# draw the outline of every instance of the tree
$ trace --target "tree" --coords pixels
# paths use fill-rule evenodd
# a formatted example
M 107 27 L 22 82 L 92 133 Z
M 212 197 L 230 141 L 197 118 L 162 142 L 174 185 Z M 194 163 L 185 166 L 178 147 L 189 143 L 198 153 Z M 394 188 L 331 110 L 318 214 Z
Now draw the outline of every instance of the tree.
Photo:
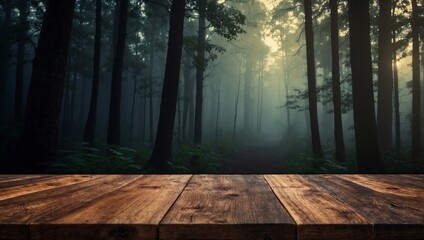
M 97 113 L 97 103 L 99 86 L 100 64 L 101 42 L 101 22 L 102 0 L 96 0 L 95 34 L 94 45 L 93 71 L 90 106 L 88 114 L 84 131 L 84 141 L 89 143 L 90 146 L 94 146 L 95 140 L 96 117 Z
M 9 60 L 11 56 L 10 50 L 11 48 L 11 35 L 12 19 L 11 14 L 12 10 L 11 1 L 3 1 L 4 16 L 3 23 L 1 23 L 1 31 L 3 36 L 0 40 L 0 116 L 4 121 L 5 107 L 5 96 L 6 82 L 8 78 L 9 74 Z
M 401 147 L 401 138 L 400 115 L 399 92 L 399 81 L 397 63 L 397 52 L 396 47 L 397 41 L 395 25 L 396 25 L 395 16 L 396 4 L 396 0 L 392 1 L 392 17 L 393 21 L 392 28 L 392 40 L 393 70 L 393 80 L 394 102 L 394 110 L 395 116 L 394 118 L 395 122 L 394 127 L 395 125 L 395 146 L 397 151 L 399 151 Z
M 123 67 L 124 53 L 125 47 L 126 29 L 128 12 L 128 8 L 129 0 L 121 0 L 119 6 L 119 16 L 118 31 L 117 40 L 112 72 L 111 93 L 109 109 L 109 116 L 107 136 L 107 143 L 110 145 L 120 145 L 120 132 L 121 100 L 121 90 Z
M 66 69 L 71 30 L 74 10 L 75 0 L 65 0 L 61 1 L 53 0 L 48 0 L 45 14 L 41 30 L 36 53 L 33 63 L 33 70 L 30 83 L 21 134 L 14 149 L 11 158 L 11 171 L 19 171 L 23 169 L 30 169 L 35 172 L 40 172 L 44 169 L 38 163 L 53 161 L 55 157 L 59 119 L 63 94 L 65 74 Z
M 196 71 L 196 95 L 194 129 L 194 144 L 201 144 L 202 132 L 202 123 L 203 101 L 203 90 L 204 72 L 207 66 L 208 61 L 216 59 L 216 54 L 211 54 L 214 50 L 222 53 L 226 50 L 219 46 L 206 42 L 206 19 L 208 20 L 213 28 L 213 33 L 217 33 L 218 35 L 223 37 L 228 41 L 235 39 L 239 33 L 244 33 L 244 30 L 239 26 L 244 24 L 245 16 L 239 11 L 231 7 L 227 7 L 224 3 L 219 3 L 216 1 L 198 0 L 199 24 L 197 42 Z M 209 58 L 205 60 L 205 51 L 209 53 Z
M 419 31 L 420 27 L 417 0 L 412 0 L 412 16 L 411 20 L 412 32 L 412 42 L 413 46 L 412 53 L 412 113 L 412 130 L 411 157 L 412 161 L 416 161 L 420 158 L 421 152 L 421 114 L 420 97 L 421 93 L 420 84 L 420 73 L 419 50 Z
M 377 119 L 378 134 L 381 150 L 386 150 L 392 145 L 392 103 L 393 81 L 392 56 L 391 29 L 392 31 L 391 22 L 391 1 L 383 0 L 379 0 L 379 9 L 380 9 L 378 25 L 379 32 L 378 43 L 378 96 Z
M 15 99 L 15 109 L 14 116 L 15 120 L 19 121 L 22 119 L 23 105 L 23 85 L 24 77 L 25 55 L 25 47 L 27 39 L 27 27 L 28 7 L 27 0 L 18 0 L 19 16 L 19 20 L 18 41 L 17 54 L 16 61 L 17 59 L 16 72 Z
M 170 16 L 170 23 L 167 54 L 161 102 L 157 133 L 152 154 L 149 160 L 148 164 L 158 172 L 163 172 L 167 171 L 166 163 L 170 160 L 172 151 L 172 142 L 178 93 L 181 59 L 182 54 L 183 36 L 185 9 L 186 0 L 173 0 L 172 2 Z
M 199 0 L 198 3 L 199 19 L 198 36 L 197 40 L 196 75 L 196 97 L 195 110 L 194 133 L 194 144 L 200 144 L 202 136 L 202 128 L 203 90 L 204 70 L 206 65 L 205 60 L 205 53 L 206 31 L 206 12 L 207 0 Z
M 307 55 L 307 68 L 309 109 L 311 132 L 312 144 L 312 148 L 314 156 L 318 157 L 322 156 L 322 151 L 319 131 L 317 111 L 317 100 L 316 79 L 316 75 L 315 62 L 313 33 L 312 18 L 312 7 L 311 0 L 304 0 L 305 24 L 306 49 Z
M 379 173 L 384 172 L 384 169 L 380 154 L 376 126 L 374 105 L 373 90 L 371 53 L 370 36 L 370 29 L 369 0 L 349 0 L 348 5 L 350 44 L 350 57 L 352 76 L 352 86 L 353 102 L 354 120 L 355 136 L 358 171 L 361 173 Z
M 345 148 L 343 136 L 342 117 L 341 94 L 340 80 L 339 45 L 339 38 L 338 15 L 338 5 L 337 0 L 330 0 L 331 16 L 331 42 L 332 64 L 332 84 L 333 98 L 334 118 L 334 134 L 336 149 L 336 159 L 340 162 L 345 162 Z

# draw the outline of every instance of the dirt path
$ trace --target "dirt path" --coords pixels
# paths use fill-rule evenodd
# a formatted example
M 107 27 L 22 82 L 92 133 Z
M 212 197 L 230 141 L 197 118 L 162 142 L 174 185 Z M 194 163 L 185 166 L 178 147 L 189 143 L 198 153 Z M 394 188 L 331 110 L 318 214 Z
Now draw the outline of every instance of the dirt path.
M 240 173 L 244 174 L 251 173 L 282 173 L 282 163 L 280 155 L 280 151 L 278 147 L 278 141 L 273 141 L 271 142 L 262 142 L 249 145 L 240 150 L 238 154 L 232 159 L 225 160 L 222 165 L 221 170 L 222 173 Z

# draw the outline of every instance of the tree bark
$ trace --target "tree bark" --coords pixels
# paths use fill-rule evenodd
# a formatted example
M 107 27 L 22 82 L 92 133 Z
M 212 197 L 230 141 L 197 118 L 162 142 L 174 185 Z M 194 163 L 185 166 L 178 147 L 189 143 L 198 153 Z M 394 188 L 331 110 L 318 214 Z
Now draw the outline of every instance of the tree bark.
M 205 49 L 206 31 L 206 27 L 205 23 L 206 19 L 206 8 L 207 0 L 198 0 L 199 16 L 199 23 L 197 49 L 197 55 L 196 78 L 196 97 L 195 110 L 194 133 L 194 144 L 200 144 L 202 137 L 202 123 L 203 101 L 203 89 L 204 71 L 206 66 L 205 61 Z
M 149 142 L 152 147 L 154 143 L 154 120 L 153 99 L 153 86 L 154 80 L 153 82 L 154 62 L 154 44 L 156 32 L 156 17 L 155 13 L 152 13 L 152 27 L 150 39 L 149 60 L 149 68 L 148 72 L 149 84 Z
M 23 106 L 23 87 L 24 77 L 25 55 L 25 47 L 27 39 L 27 24 L 28 11 L 27 0 L 19 0 L 18 4 L 19 12 L 19 27 L 17 36 L 18 38 L 17 55 L 16 59 L 17 63 L 16 68 L 16 74 L 15 97 L 15 101 L 14 120 L 18 121 L 22 120 Z
M 331 16 L 331 41 L 332 63 L 332 80 L 333 104 L 334 126 L 334 134 L 336 150 L 336 160 L 340 162 L 345 162 L 345 149 L 343 133 L 342 116 L 341 94 L 340 79 L 340 72 L 339 49 L 339 45 L 338 10 L 338 4 L 337 0 L 330 0 Z
M 93 71 L 93 77 L 91 93 L 90 106 L 85 127 L 84 134 L 84 142 L 88 142 L 90 146 L 94 146 L 95 142 L 95 131 L 96 125 L 97 107 L 98 93 L 99 87 L 100 65 L 101 43 L 101 16 L 102 0 L 96 0 L 95 34 L 94 45 Z
M 235 104 L 234 116 L 233 125 L 233 138 L 235 141 L 236 137 L 237 127 L 238 107 L 240 93 L 241 83 L 241 69 L 242 59 L 240 59 L 238 73 L 238 80 L 236 93 Z
M 167 54 L 161 102 L 158 126 L 156 138 L 152 154 L 148 163 L 152 168 L 158 172 L 165 172 L 170 170 L 166 168 L 166 163 L 171 160 L 173 134 L 175 119 L 177 101 L 182 51 L 185 10 L 185 0 L 173 0 L 171 7 Z
M 119 21 L 117 42 L 114 59 L 112 72 L 111 93 L 109 113 L 108 129 L 107 136 L 107 143 L 110 145 L 120 145 L 120 135 L 121 95 L 121 90 L 123 67 L 124 54 L 125 46 L 126 30 L 128 10 L 128 0 L 120 0 L 119 17 Z
M 412 116 L 412 130 L 411 157 L 412 161 L 417 161 L 420 159 L 421 153 L 421 103 L 420 99 L 421 95 L 420 81 L 420 71 L 419 48 L 419 11 L 416 0 L 412 0 L 412 19 L 411 17 L 412 35 L 413 46 L 412 53 Z
M 349 27 L 350 33 L 350 56 L 352 75 L 352 83 L 353 105 L 354 121 L 358 172 L 363 173 L 380 173 L 385 171 L 381 159 L 379 148 L 375 116 L 373 89 L 372 69 L 370 37 L 370 29 L 369 0 L 348 0 Z
M 305 22 L 305 31 L 307 54 L 307 69 L 309 105 L 310 124 L 311 128 L 312 148 L 314 157 L 322 157 L 322 152 L 318 122 L 317 109 L 317 101 L 316 78 L 315 60 L 314 47 L 314 40 L 312 22 L 312 5 L 311 0 L 304 0 Z
M 5 121 L 5 103 L 6 83 L 9 77 L 9 62 L 11 55 L 10 49 L 11 47 L 11 28 L 12 24 L 11 11 L 12 9 L 10 1 L 4 1 L 4 22 L 3 24 L 4 28 L 2 29 L 3 35 L 2 39 L 0 39 L 0 117 L 1 121 Z
M 61 107 L 66 67 L 69 44 L 74 10 L 75 0 L 65 0 L 61 1 L 53 0 L 48 0 L 38 43 L 38 47 L 33 64 L 33 70 L 29 88 L 27 101 L 21 135 L 15 147 L 11 157 L 14 167 L 12 170 L 24 172 L 25 171 L 40 172 L 44 170 L 38 163 L 53 161 L 55 157 L 59 119 Z
M 393 78 L 394 84 L 393 82 L 394 88 L 394 103 L 395 123 L 395 146 L 397 151 L 400 151 L 401 147 L 401 136 L 400 115 L 399 93 L 399 80 L 398 76 L 397 59 L 396 40 L 395 20 L 396 0 L 393 0 L 392 15 L 393 20 L 392 29 L 392 33 L 393 41 L 392 45 L 393 57 Z
M 251 98 L 252 92 L 252 81 L 253 83 L 252 77 L 254 65 L 253 62 L 252 55 L 248 54 L 246 56 L 246 64 L 245 77 L 244 88 L 244 92 L 243 99 L 244 97 L 243 112 L 243 129 L 245 134 L 249 135 L 250 131 L 250 127 L 251 111 L 251 106 L 252 96 Z
M 183 141 L 187 142 L 187 133 L 190 136 L 187 131 L 187 127 L 189 120 L 189 114 L 190 106 L 193 105 L 193 94 L 194 80 L 191 76 L 191 57 L 187 56 L 186 60 L 184 64 L 184 95 L 183 106 L 182 135 Z M 191 128 L 190 125 L 189 128 Z
M 218 85 L 217 90 L 218 88 L 217 97 L 217 106 L 216 111 L 215 128 L 215 146 L 217 146 L 219 133 L 219 122 L 220 114 L 221 96 L 221 77 L 219 77 L 218 80 Z
M 385 0 L 379 0 L 379 9 L 380 9 L 378 26 L 379 30 L 378 49 L 378 97 L 377 118 L 377 122 L 379 141 L 381 150 L 385 151 L 391 148 L 392 142 L 392 106 L 393 78 L 392 60 L 391 25 L 391 1 Z
M 264 61 L 263 59 L 259 61 L 258 87 L 257 98 L 257 125 L 256 130 L 259 135 L 261 132 L 262 121 L 262 117 L 263 97 L 263 79 L 264 65 Z

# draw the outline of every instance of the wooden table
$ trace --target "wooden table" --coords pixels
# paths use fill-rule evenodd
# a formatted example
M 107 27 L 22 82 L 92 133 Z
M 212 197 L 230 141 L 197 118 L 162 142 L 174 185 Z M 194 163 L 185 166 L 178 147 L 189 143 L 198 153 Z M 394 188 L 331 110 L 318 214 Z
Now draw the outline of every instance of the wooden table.
M 279 239 L 339 239 L 343 240 L 360 239 L 424 239 L 424 175 L 1 175 L 0 180 L 0 239 L 50 240 L 71 239 L 79 240 L 112 239 L 258 239 L 264 240 Z

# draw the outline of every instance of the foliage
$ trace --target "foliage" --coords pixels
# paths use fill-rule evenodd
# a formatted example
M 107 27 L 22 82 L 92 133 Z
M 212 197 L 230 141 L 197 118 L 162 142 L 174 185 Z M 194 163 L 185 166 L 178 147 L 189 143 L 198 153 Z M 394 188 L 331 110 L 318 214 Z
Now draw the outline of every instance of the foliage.
M 423 158 L 419 161 L 415 162 L 411 162 L 410 155 L 410 149 L 402 149 L 397 151 L 393 149 L 387 151 L 383 154 L 383 158 L 385 166 L 387 173 L 395 174 L 396 173 L 423 173 L 424 171 L 424 158 Z
M 168 162 L 169 166 L 170 166 L 174 173 L 217 173 L 220 165 L 220 161 L 221 157 L 213 148 L 207 145 L 199 145 L 195 146 L 187 145 L 181 145 L 177 151 L 172 162 Z M 193 156 L 197 156 L 198 158 L 194 166 L 191 166 L 190 160 L 191 160 Z
M 245 33 L 245 31 L 240 26 L 245 24 L 246 18 L 240 11 L 231 7 L 228 7 L 223 4 L 220 4 L 214 1 L 209 1 L 207 8 L 207 19 L 213 27 L 213 31 L 219 35 L 227 39 L 228 41 L 236 39 L 238 34 Z
M 300 111 L 304 111 L 307 107 L 305 108 L 302 103 L 304 101 L 309 97 L 307 89 L 303 89 L 295 88 L 294 93 L 289 95 L 286 102 L 282 107 L 287 107 L 294 110 Z M 317 86 L 318 102 L 322 102 L 323 104 L 327 104 L 332 103 L 332 84 L 331 79 L 326 79 L 323 83 Z M 342 113 L 347 113 L 351 111 L 353 107 L 353 103 L 352 94 L 350 89 L 342 88 L 342 93 L 341 97 L 342 103 Z M 342 87 L 344 83 L 348 83 L 349 86 L 351 86 L 351 79 L 350 75 L 341 82 Z M 331 110 L 329 113 L 333 112 Z
M 314 158 L 314 156 L 303 153 L 299 153 L 298 157 L 290 160 L 286 159 L 284 161 L 284 167 L 285 171 L 292 173 L 314 174 L 315 173 L 331 173 L 335 174 L 339 173 L 348 173 L 348 168 L 346 163 L 339 163 L 327 157 Z
M 141 173 L 143 172 L 140 164 L 136 161 L 138 154 L 136 150 L 128 147 L 112 146 L 107 149 L 107 155 L 97 148 L 89 147 L 87 143 L 81 143 L 78 148 L 71 150 L 60 150 L 59 152 L 62 156 L 58 161 L 48 164 L 47 168 L 54 172 L 63 173 Z

